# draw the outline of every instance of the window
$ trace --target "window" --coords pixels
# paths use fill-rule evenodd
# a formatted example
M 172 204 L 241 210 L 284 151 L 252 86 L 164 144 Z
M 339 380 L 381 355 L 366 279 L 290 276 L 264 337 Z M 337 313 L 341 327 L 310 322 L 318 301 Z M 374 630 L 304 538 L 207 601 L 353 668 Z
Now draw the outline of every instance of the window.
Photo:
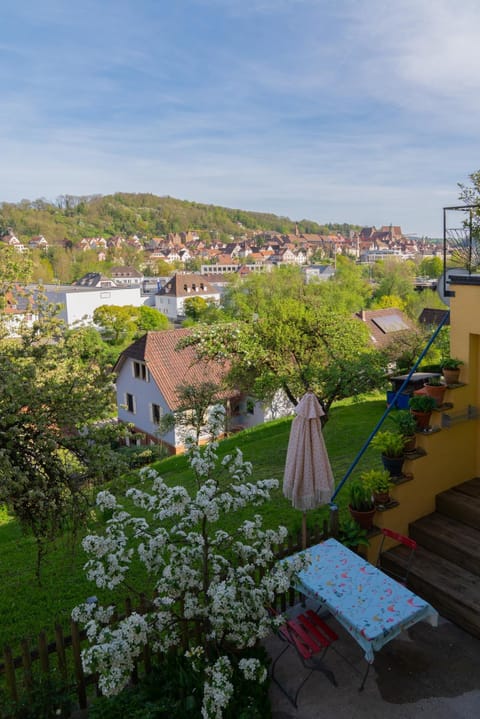
M 162 420 L 163 412 L 161 406 L 157 404 L 156 404 L 151 403 L 151 419 L 153 423 L 157 425 L 160 424 L 161 418 Z
M 148 381 L 148 371 L 145 363 L 137 361 L 133 361 L 133 373 L 135 378 L 145 381 Z
M 125 401 L 126 407 L 128 412 L 135 413 L 135 399 L 133 395 L 129 393 L 126 393 L 126 403 Z

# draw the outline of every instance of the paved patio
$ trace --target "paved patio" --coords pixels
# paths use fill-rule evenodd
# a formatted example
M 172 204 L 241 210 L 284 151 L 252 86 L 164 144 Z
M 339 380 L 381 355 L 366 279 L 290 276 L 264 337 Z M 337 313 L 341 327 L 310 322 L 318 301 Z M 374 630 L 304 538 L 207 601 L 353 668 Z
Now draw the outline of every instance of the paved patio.
M 314 672 L 300 692 L 296 710 L 275 684 L 271 683 L 271 699 L 274 719 L 416 719 L 420 717 L 436 719 L 469 719 L 480 716 L 480 641 L 441 617 L 436 628 L 423 622 L 417 624 L 389 643 L 377 654 L 363 691 L 357 691 L 366 666 L 361 649 L 344 629 L 331 616 L 326 619 L 339 635 L 340 639 L 335 644 L 353 667 L 332 649 L 328 651 L 325 662 L 335 675 L 339 687 L 334 687 L 320 672 Z M 305 670 L 293 650 L 289 649 L 277 663 L 277 677 L 294 692 L 305 675 Z M 285 644 L 276 637 L 270 637 L 266 643 L 267 650 L 275 657 Z

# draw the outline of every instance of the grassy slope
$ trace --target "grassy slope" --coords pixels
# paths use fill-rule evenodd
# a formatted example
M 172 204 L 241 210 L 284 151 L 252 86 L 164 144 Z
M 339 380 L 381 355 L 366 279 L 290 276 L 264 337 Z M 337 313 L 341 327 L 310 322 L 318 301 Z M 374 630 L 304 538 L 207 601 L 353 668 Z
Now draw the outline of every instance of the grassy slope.
M 0 650 L 6 642 L 16 647 L 18 639 L 24 636 L 34 636 L 44 627 L 51 637 L 54 621 L 58 618 L 63 624 L 67 624 L 71 609 L 89 595 L 96 594 L 100 600 L 111 603 L 113 595 L 103 593 L 85 579 L 82 569 L 85 557 L 77 541 L 75 554 L 71 552 L 65 539 L 52 548 L 44 562 L 42 587 L 35 582 L 35 547 L 32 538 L 23 536 L 17 524 L 0 507 Z M 253 463 L 253 479 L 274 477 L 280 481 L 280 488 L 274 494 L 270 503 L 261 508 L 266 525 L 275 526 L 282 524 L 295 531 L 300 529 L 301 515 L 282 495 L 281 487 L 291 421 L 283 419 L 242 433 L 221 443 L 221 454 L 231 452 L 234 447 L 240 447 L 246 459 Z M 332 408 L 330 420 L 325 427 L 324 434 L 336 482 L 340 481 L 380 416 L 385 406 L 383 394 L 358 403 L 345 401 Z M 191 475 L 184 457 L 173 457 L 159 463 L 159 471 L 168 483 L 192 485 Z M 327 507 L 308 513 L 309 523 L 321 522 L 328 513 Z M 379 463 L 378 453 L 368 450 L 358 467 Z M 137 568 L 134 586 L 147 589 L 147 577 Z M 347 499 L 345 491 L 338 496 L 339 507 L 344 510 Z M 125 597 L 129 592 L 123 588 L 116 593 L 117 601 Z

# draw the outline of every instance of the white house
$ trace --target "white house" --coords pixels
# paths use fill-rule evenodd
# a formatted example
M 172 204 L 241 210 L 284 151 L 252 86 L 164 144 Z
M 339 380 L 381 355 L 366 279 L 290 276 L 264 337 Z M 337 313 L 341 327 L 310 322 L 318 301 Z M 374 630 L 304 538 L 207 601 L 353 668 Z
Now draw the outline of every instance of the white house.
M 176 273 L 159 291 L 155 296 L 155 305 L 157 309 L 170 319 L 174 321 L 185 318 L 185 309 L 184 304 L 186 299 L 195 296 L 201 297 L 207 301 L 212 301 L 218 304 L 220 301 L 220 293 L 208 283 L 202 275 L 191 273 Z
M 114 280 L 116 285 L 120 286 L 141 285 L 145 276 L 133 267 L 127 266 L 118 266 L 110 269 L 110 277 Z
M 181 453 L 184 449 L 185 426 L 177 426 L 160 435 L 159 426 L 162 418 L 178 408 L 180 402 L 177 389 L 182 383 L 197 386 L 204 382 L 212 382 L 220 388 L 216 398 L 227 406 L 227 430 L 235 431 L 257 425 L 269 420 L 292 414 L 293 406 L 280 393 L 268 407 L 224 385 L 227 367 L 221 363 L 200 361 L 193 347 L 178 348 L 179 341 L 191 335 L 190 328 L 162 331 L 150 331 L 123 351 L 115 365 L 118 417 L 119 421 L 131 424 L 138 435 L 138 443 L 161 443 L 172 453 Z M 205 433 L 200 439 L 208 439 Z
M 43 289 L 49 302 L 61 305 L 59 315 L 69 326 L 77 323 L 86 324 L 92 324 L 94 310 L 103 305 L 115 305 L 119 306 L 132 305 L 136 307 L 151 304 L 149 297 L 142 294 L 140 285 L 129 287 L 102 286 L 62 285 L 45 285 Z

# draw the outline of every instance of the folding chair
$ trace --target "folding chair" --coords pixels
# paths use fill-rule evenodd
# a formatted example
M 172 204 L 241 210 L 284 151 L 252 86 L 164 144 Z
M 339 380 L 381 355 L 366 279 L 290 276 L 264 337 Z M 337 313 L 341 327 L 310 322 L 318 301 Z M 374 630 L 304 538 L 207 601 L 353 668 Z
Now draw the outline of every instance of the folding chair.
M 294 706 L 296 709 L 298 696 L 303 686 L 314 671 L 320 671 L 328 678 L 333 685 L 338 686 L 333 672 L 324 665 L 323 659 L 330 645 L 338 639 L 338 635 L 312 610 L 308 610 L 294 618 L 286 620 L 277 630 L 277 634 L 286 644 L 273 662 L 271 669 L 271 678 Z M 280 658 L 290 647 L 294 649 L 308 673 L 301 682 L 293 697 L 285 688 L 278 679 L 275 673 L 277 663 Z M 273 615 L 277 615 L 274 609 L 269 609 Z
M 376 564 L 377 568 L 381 569 L 384 573 L 406 586 L 417 545 L 417 541 L 386 528 L 381 528 L 382 538 L 379 548 Z M 408 556 L 406 565 L 403 571 L 400 569 L 392 569 L 386 566 L 384 559 L 382 559 L 383 546 L 386 538 L 390 538 L 406 547 L 410 550 Z

